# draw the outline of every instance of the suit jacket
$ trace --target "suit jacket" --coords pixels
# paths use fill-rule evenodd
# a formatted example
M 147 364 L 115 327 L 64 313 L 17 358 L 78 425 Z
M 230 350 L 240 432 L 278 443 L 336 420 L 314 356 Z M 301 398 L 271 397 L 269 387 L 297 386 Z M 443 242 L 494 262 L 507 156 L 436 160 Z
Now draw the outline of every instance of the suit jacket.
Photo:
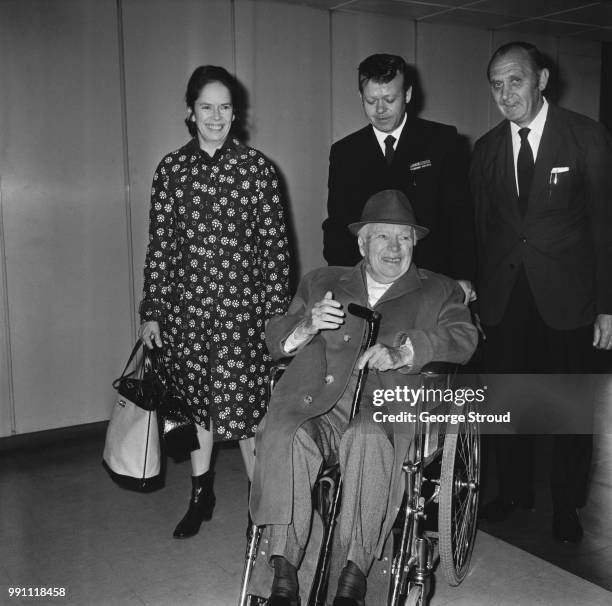
M 590 324 L 598 313 L 612 313 L 612 140 L 602 125 L 579 114 L 550 105 L 536 160 L 532 184 L 524 218 L 519 212 L 511 138 L 510 122 L 504 121 L 476 142 L 470 176 L 476 208 L 479 268 L 478 285 L 480 316 L 485 324 L 496 325 L 501 322 L 519 267 L 523 265 L 539 312 L 546 324 L 555 329 L 571 329 Z
M 445 274 L 457 279 L 473 279 L 475 274 L 475 247 L 473 223 L 473 209 L 469 192 L 467 156 L 461 152 L 456 128 L 408 116 L 390 166 L 386 162 L 371 124 L 335 143 L 330 152 L 328 191 L 328 218 L 323 222 L 324 238 L 324 256 L 329 265 L 341 265 L 352 266 L 360 260 L 356 239 L 347 229 L 348 224 L 359 220 L 366 201 L 372 194 L 385 189 L 399 189 L 406 194 L 412 205 L 419 223 L 430 229 L 430 234 L 420 242 L 415 252 L 415 263 L 420 267 Z
M 297 429 L 306 421 L 329 411 L 343 397 L 351 399 L 353 395 L 345 392 L 362 347 L 366 325 L 363 320 L 347 313 L 344 324 L 338 329 L 322 331 L 308 343 L 298 349 L 293 360 L 274 389 L 267 413 L 256 434 L 257 457 L 251 493 L 251 512 L 256 524 L 289 524 L 292 514 L 292 442 Z M 364 390 L 364 399 L 376 388 L 392 389 L 403 385 L 418 387 L 419 377 L 413 373 L 432 360 L 465 363 L 476 347 L 477 333 L 470 321 L 469 311 L 463 304 L 463 293 L 455 281 L 413 266 L 392 285 L 374 307 L 382 316 L 377 342 L 397 346 L 406 334 L 412 339 L 415 355 L 414 366 L 409 369 L 371 374 Z M 349 302 L 367 306 L 367 299 L 363 263 L 353 268 L 330 267 L 316 270 L 304 277 L 286 315 L 272 318 L 266 327 L 266 338 L 271 354 L 276 359 L 287 356 L 282 345 L 308 310 L 330 289 L 346 311 Z M 392 479 L 394 490 L 388 506 L 390 519 L 401 503 L 401 469 L 410 441 L 410 434 L 405 429 L 394 438 L 396 462 Z

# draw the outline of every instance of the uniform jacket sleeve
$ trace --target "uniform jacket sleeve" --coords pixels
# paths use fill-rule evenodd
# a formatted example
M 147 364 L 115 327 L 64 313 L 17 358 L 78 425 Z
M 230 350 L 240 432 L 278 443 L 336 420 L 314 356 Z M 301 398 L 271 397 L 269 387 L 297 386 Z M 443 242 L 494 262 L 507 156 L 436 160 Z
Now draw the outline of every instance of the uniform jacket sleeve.
M 448 247 L 451 252 L 449 260 L 448 275 L 456 279 L 475 280 L 476 270 L 476 249 L 474 223 L 474 206 L 470 190 L 468 175 L 469 171 L 469 161 L 467 149 L 462 149 L 461 142 L 456 130 L 452 127 L 452 133 L 444 146 L 446 152 L 443 158 L 442 177 L 441 206 L 442 220 L 439 224 L 444 227 Z
M 350 203 L 350 196 L 346 185 L 351 182 L 351 178 L 346 169 L 350 170 L 337 144 L 333 144 L 330 151 L 328 183 L 328 199 L 327 204 L 328 216 L 323 225 L 323 256 L 329 265 L 352 266 L 358 259 L 354 258 L 355 238 L 348 230 L 347 226 L 350 221 L 344 211 Z

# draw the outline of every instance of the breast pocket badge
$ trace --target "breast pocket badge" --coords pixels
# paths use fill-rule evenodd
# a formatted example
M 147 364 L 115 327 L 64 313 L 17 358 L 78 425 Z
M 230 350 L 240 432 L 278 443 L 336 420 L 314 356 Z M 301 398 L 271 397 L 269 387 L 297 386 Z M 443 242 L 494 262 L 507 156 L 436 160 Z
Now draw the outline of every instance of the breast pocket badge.
M 431 167 L 432 164 L 430 159 L 426 159 L 424 160 L 418 161 L 413 163 L 409 165 L 409 170 L 413 172 L 416 171 L 426 168 Z

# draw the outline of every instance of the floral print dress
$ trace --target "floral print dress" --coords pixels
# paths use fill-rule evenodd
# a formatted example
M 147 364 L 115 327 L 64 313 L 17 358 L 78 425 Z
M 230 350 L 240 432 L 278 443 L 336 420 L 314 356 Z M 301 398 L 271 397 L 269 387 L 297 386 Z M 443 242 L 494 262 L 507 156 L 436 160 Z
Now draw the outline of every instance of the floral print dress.
M 153 178 L 151 202 L 149 240 L 144 273 L 144 293 L 140 308 L 141 321 L 157 320 L 160 324 L 168 369 L 175 390 L 187 404 L 196 423 L 213 430 L 216 441 L 250 438 L 265 412 L 267 377 L 270 361 L 264 338 L 265 322 L 272 316 L 285 313 L 289 300 L 289 251 L 276 171 L 264 155 L 234 139 L 228 139 L 212 158 L 194 140 L 162 159 Z

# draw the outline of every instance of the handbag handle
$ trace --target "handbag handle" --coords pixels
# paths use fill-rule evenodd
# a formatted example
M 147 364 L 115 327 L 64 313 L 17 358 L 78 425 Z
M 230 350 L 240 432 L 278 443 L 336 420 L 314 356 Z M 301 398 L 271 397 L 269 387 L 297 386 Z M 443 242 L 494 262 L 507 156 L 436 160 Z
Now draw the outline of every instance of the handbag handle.
M 133 348 L 126 364 L 120 376 L 111 383 L 115 389 L 117 389 L 122 379 L 133 374 L 137 371 L 135 370 L 126 375 L 127 370 L 138 352 L 139 348 L 143 346 L 143 366 L 144 372 L 148 372 L 152 370 L 158 370 L 159 365 L 158 362 L 157 355 L 153 350 L 149 350 L 145 347 L 141 337 L 136 342 Z

